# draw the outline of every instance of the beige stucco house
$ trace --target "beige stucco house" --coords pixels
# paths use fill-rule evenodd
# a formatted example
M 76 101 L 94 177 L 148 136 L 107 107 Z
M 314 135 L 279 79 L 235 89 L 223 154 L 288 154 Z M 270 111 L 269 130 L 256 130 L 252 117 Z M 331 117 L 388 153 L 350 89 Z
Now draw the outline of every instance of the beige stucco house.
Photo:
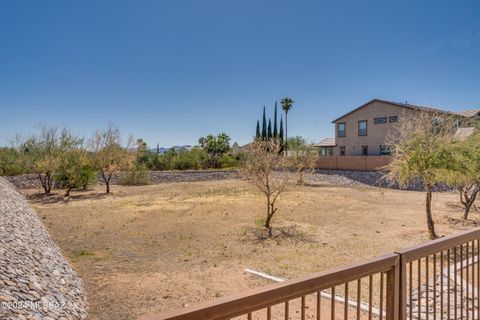
M 374 99 L 360 106 L 332 121 L 335 125 L 335 139 L 329 138 L 324 140 L 317 145 L 320 149 L 320 155 L 327 156 L 375 156 L 390 155 L 390 151 L 386 144 L 386 138 L 398 122 L 408 118 L 420 112 L 428 112 L 443 113 L 456 116 L 460 118 L 480 118 L 480 109 L 455 112 L 404 103 L 400 103 L 382 100 L 378 99 Z

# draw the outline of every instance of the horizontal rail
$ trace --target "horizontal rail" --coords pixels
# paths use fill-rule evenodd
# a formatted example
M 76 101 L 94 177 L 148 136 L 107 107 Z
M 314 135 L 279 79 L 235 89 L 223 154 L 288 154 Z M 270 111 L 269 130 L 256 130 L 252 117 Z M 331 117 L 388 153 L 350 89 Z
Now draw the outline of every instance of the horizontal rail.
M 172 311 L 159 315 L 140 318 L 146 320 L 190 320 L 199 319 L 218 320 L 229 319 L 297 298 L 368 276 L 378 273 L 392 270 L 399 262 L 399 256 L 396 254 L 389 254 L 349 265 L 336 268 L 295 279 L 269 285 L 251 290 L 245 293 L 233 295 L 228 297 L 218 299 L 212 302 L 199 304 L 179 310 Z
M 423 243 L 413 246 L 402 249 L 396 252 L 398 254 L 402 256 L 402 262 L 407 263 L 427 256 L 445 250 L 461 245 L 467 242 L 475 240 L 480 238 L 480 227 L 475 229 L 466 231 Z

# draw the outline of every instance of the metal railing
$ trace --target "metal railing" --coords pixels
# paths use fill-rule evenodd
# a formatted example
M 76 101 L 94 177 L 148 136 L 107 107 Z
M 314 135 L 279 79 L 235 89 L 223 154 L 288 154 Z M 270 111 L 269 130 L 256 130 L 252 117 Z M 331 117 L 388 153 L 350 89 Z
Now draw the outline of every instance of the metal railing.
M 419 320 L 462 319 L 471 320 L 480 319 L 480 229 L 475 229 L 404 249 L 394 253 L 303 277 L 254 289 L 248 292 L 158 315 L 142 318 L 153 320 L 189 320 L 206 319 L 210 320 L 239 319 L 251 320 L 256 319 L 291 319 L 329 319 L 333 320 L 342 319 Z
M 404 249 L 397 252 L 400 256 L 401 284 L 401 292 L 400 296 L 401 312 L 400 319 L 424 319 L 428 320 L 447 319 L 480 319 L 480 268 L 479 260 L 480 254 L 480 229 L 475 229 Z

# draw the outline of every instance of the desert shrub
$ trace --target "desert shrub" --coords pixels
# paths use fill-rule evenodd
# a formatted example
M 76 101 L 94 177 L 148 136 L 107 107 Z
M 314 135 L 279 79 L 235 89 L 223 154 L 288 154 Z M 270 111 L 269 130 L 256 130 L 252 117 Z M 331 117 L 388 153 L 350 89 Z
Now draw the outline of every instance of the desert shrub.
M 98 174 L 96 170 L 93 166 L 89 165 L 85 165 L 81 170 L 80 172 L 79 181 L 79 187 L 82 187 L 83 190 L 85 190 L 90 186 L 96 184 L 97 180 Z
M 234 156 L 230 154 L 224 154 L 220 159 L 219 161 L 221 169 L 222 168 L 226 169 L 237 168 L 239 165 L 240 156 Z
M 119 184 L 122 185 L 127 185 L 131 186 L 136 185 L 136 186 L 141 185 L 146 185 L 150 184 L 150 179 L 146 167 L 141 165 L 136 164 L 131 167 L 131 169 L 125 172 L 121 172 L 119 175 Z
M 22 165 L 19 152 L 15 148 L 3 147 L 0 150 L 0 176 L 17 175 L 23 174 L 27 172 L 26 168 Z
M 201 165 L 200 157 L 197 154 L 190 151 L 181 151 L 177 153 L 177 154 L 173 159 L 171 165 L 171 169 L 174 170 L 196 170 L 200 169 Z

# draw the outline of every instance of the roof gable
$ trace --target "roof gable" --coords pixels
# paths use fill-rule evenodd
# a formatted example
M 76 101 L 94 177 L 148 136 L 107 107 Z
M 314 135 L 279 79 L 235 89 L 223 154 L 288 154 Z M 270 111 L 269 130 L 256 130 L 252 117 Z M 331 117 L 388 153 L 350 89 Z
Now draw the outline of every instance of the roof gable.
M 416 105 L 405 103 L 401 103 L 384 100 L 378 99 L 374 99 L 356 108 L 336 119 L 331 122 L 336 124 L 336 122 L 357 111 L 375 102 L 379 102 L 408 109 L 412 110 L 423 111 L 428 112 L 443 113 L 451 115 L 458 115 L 466 117 L 470 117 L 469 115 L 450 111 L 448 111 L 436 108 Z

